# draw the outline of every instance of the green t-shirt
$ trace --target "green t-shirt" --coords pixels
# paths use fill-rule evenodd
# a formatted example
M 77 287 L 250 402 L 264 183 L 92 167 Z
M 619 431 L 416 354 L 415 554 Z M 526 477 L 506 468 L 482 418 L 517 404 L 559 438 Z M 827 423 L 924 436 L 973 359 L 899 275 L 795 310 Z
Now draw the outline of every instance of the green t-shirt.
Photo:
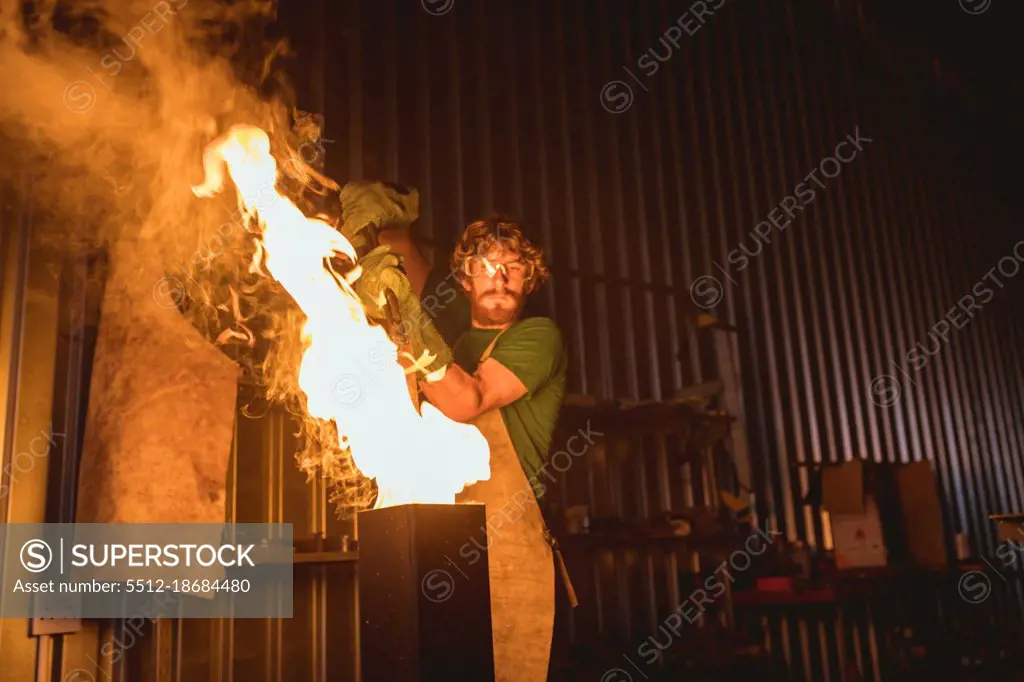
M 554 321 L 545 317 L 530 317 L 515 323 L 501 335 L 490 356 L 513 373 L 527 387 L 527 395 L 499 409 L 525 473 L 539 498 L 544 490 L 544 475 L 537 474 L 547 461 L 552 438 L 565 392 L 567 357 L 561 333 Z M 442 298 L 438 291 L 445 289 L 444 274 L 432 273 L 421 298 L 428 312 L 436 312 L 434 322 L 452 346 L 455 362 L 465 371 L 472 374 L 476 371 L 480 357 L 499 331 L 495 329 L 480 329 L 469 326 L 468 302 L 461 292 L 445 306 L 430 311 L 428 295 L 434 294 Z

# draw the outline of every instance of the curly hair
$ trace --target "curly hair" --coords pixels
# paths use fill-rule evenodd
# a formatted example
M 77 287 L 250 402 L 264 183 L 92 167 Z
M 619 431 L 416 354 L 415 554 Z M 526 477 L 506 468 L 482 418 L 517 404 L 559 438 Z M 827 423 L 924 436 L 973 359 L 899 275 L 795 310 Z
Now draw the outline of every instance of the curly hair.
M 546 264 L 543 251 L 537 247 L 525 236 L 519 223 L 514 219 L 501 215 L 492 216 L 474 221 L 466 227 L 456 245 L 451 257 L 450 263 L 455 272 L 464 273 L 464 262 L 472 256 L 483 255 L 496 246 L 502 246 L 511 253 L 519 255 L 523 261 L 533 266 L 529 282 L 530 290 L 534 290 L 548 279 L 550 272 Z

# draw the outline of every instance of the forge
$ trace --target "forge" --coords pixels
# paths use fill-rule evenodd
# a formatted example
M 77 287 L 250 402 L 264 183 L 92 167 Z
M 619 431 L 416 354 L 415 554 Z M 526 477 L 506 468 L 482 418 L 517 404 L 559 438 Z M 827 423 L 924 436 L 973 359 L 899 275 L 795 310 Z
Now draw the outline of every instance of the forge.
M 360 632 L 361 678 L 364 682 L 431 682 L 438 680 L 494 681 L 494 665 L 484 504 L 409 504 L 359 512 L 356 522 L 359 547 L 358 586 Z

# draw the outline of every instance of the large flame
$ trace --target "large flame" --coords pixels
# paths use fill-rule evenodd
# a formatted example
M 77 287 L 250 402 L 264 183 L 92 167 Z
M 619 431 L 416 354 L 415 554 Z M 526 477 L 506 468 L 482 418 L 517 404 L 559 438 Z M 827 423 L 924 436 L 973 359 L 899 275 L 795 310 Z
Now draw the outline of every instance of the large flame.
M 223 190 L 225 166 L 236 186 L 241 209 L 260 226 L 254 272 L 261 264 L 293 297 L 308 319 L 302 333 L 307 343 L 299 373 L 299 383 L 306 396 L 309 416 L 335 422 L 342 447 L 350 449 L 355 464 L 366 477 L 376 479 L 379 491 L 377 507 L 409 503 L 450 503 L 466 485 L 489 478 L 489 446 L 477 428 L 452 421 L 427 402 L 419 413 L 411 400 L 405 370 L 399 362 L 399 350 L 382 327 L 369 323 L 359 297 L 351 285 L 361 273 L 357 266 L 343 277 L 333 270 L 329 260 L 342 254 L 355 264 L 356 252 L 345 237 L 325 222 L 306 217 L 293 202 L 276 190 L 277 168 L 266 133 L 258 127 L 236 126 L 208 146 L 204 156 L 205 184 L 192 189 L 198 197 L 211 196 Z

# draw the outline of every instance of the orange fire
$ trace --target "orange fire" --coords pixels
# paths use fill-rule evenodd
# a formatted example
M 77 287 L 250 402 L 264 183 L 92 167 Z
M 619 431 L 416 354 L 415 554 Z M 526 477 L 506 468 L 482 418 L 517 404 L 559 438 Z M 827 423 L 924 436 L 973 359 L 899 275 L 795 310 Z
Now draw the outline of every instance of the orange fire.
M 270 140 L 262 129 L 250 126 L 236 126 L 209 145 L 204 154 L 205 182 L 192 190 L 199 197 L 211 197 L 224 189 L 225 168 L 234 182 L 242 211 L 258 223 L 257 253 L 250 270 L 261 273 L 260 263 L 293 297 L 307 318 L 302 335 L 307 344 L 299 371 L 299 384 L 306 396 L 309 416 L 335 422 L 342 448 L 348 448 L 358 469 L 379 484 L 378 507 L 410 503 L 450 503 L 466 485 L 489 478 L 489 446 L 477 428 L 452 421 L 427 402 L 418 412 L 410 397 L 406 376 L 407 371 L 399 362 L 399 350 L 382 327 L 369 323 L 361 300 L 351 285 L 362 274 L 358 265 L 343 277 L 333 270 L 330 258 L 342 255 L 356 263 L 356 251 L 343 235 L 325 222 L 306 217 L 291 200 L 276 190 L 277 164 L 270 152 Z

